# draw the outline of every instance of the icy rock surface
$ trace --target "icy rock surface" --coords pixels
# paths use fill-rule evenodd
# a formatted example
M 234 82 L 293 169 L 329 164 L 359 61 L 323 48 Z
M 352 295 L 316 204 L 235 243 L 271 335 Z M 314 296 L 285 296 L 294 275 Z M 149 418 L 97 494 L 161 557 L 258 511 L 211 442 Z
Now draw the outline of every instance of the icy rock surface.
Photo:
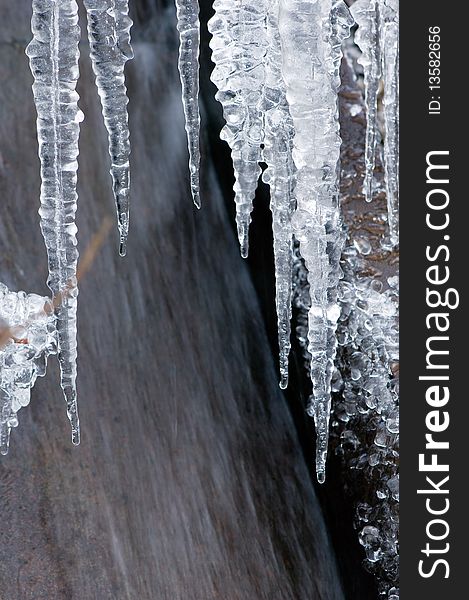
M 177 13 L 177 27 L 180 39 L 178 68 L 179 68 L 182 90 L 182 97 L 185 119 L 185 126 L 187 135 L 189 155 L 189 166 L 193 201 L 197 208 L 200 208 L 200 177 L 199 173 L 200 167 L 200 120 L 198 95 L 199 91 L 199 59 L 200 37 L 199 8 L 198 0 L 175 0 Z
M 399 222 L 398 218 L 399 202 L 399 155 L 398 151 L 399 135 L 399 11 L 398 0 L 358 0 L 351 6 L 351 12 L 358 25 L 355 40 L 362 52 L 359 61 L 364 71 L 367 124 L 364 191 L 367 200 L 371 202 L 373 195 L 373 178 L 378 132 L 378 94 L 381 81 L 383 85 L 384 149 L 385 177 L 390 241 L 392 245 L 397 245 L 399 236 Z
M 58 348 L 61 376 L 61 383 L 67 406 L 67 414 L 71 424 L 73 444 L 79 444 L 80 438 L 76 386 L 76 362 L 77 356 L 76 323 L 77 299 L 78 292 L 76 274 L 78 256 L 75 217 L 77 202 L 77 166 L 79 125 L 84 116 L 79 109 L 76 88 L 79 72 L 78 67 L 80 30 L 78 20 L 78 9 L 75 0 L 33 0 L 33 13 L 31 23 L 33 38 L 26 50 L 34 80 L 33 92 L 37 113 L 37 127 L 41 167 L 40 224 L 47 250 L 49 271 L 48 285 L 52 292 L 57 319 Z
M 398 540 L 399 518 L 399 398 L 398 311 L 398 276 L 387 279 L 388 288 L 383 292 L 381 282 L 370 277 L 357 278 L 361 261 L 355 248 L 347 252 L 344 278 L 339 287 L 339 299 L 342 309 L 337 332 L 340 345 L 333 390 L 340 394 L 340 399 L 334 404 L 333 425 L 339 440 L 336 452 L 341 455 L 351 475 L 360 482 L 366 494 L 356 509 L 356 525 L 359 532 L 359 540 L 365 551 L 367 568 L 378 576 L 382 593 L 387 597 L 397 596 L 399 557 Z
M 134 56 L 130 43 L 130 30 L 132 22 L 128 15 L 128 0 L 84 0 L 87 16 L 90 54 L 102 107 L 105 125 L 108 133 L 111 162 L 111 172 L 120 238 L 119 251 L 121 255 L 125 255 L 129 224 L 130 167 L 129 161 L 130 149 L 127 106 L 128 102 L 124 74 L 125 63 Z
M 353 495 L 362 495 L 357 502 L 355 523 L 359 534 L 359 540 L 365 551 L 365 566 L 377 576 L 382 596 L 395 600 L 399 597 L 398 586 L 399 551 L 398 546 L 399 512 L 399 477 L 398 470 L 399 448 L 398 331 L 398 277 L 390 278 L 385 292 L 380 281 L 372 277 L 362 277 L 362 261 L 355 247 L 351 246 L 344 250 L 342 265 L 344 270 L 344 276 L 339 285 L 338 296 L 341 312 L 337 328 L 338 352 L 332 380 L 333 401 L 332 422 L 333 447 L 344 462 L 347 486 Z M 297 251 L 294 262 L 294 304 L 300 310 L 297 333 L 305 351 L 307 350 L 307 314 L 309 303 L 305 267 Z
M 47 357 L 56 353 L 56 320 L 50 299 L 33 294 L 22 292 L 12 292 L 4 285 L 0 283 L 0 453 L 7 455 L 11 428 L 18 425 L 17 412 L 30 403 L 30 391 L 38 376 L 45 376 Z
M 355 523 L 365 554 L 365 566 L 376 575 L 382 597 L 395 600 L 399 597 L 398 586 L 399 551 L 398 544 L 399 514 L 399 394 L 398 315 L 398 277 L 390 277 L 384 290 L 383 282 L 372 276 L 367 276 L 363 258 L 353 242 L 343 250 L 342 261 L 344 276 L 338 286 L 338 300 L 341 310 L 336 333 L 338 344 L 336 364 L 332 379 L 333 404 L 332 417 L 332 445 L 343 462 L 346 489 L 356 498 L 356 514 Z M 306 268 L 296 247 L 294 262 L 294 305 L 299 311 L 297 323 L 297 335 L 305 353 L 305 362 L 308 363 L 307 340 L 307 315 L 310 304 Z

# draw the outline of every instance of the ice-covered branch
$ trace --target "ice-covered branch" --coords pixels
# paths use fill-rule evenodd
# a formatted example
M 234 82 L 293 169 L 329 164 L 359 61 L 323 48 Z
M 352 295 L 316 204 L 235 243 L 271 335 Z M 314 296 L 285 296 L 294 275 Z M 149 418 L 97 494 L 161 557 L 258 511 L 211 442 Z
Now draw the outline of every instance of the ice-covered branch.
M 120 238 L 119 254 L 125 255 L 129 224 L 130 165 L 129 162 L 130 148 L 127 107 L 128 101 L 126 90 L 124 72 L 125 63 L 133 57 L 130 41 L 130 30 L 132 22 L 128 15 L 128 0 L 84 0 L 88 23 L 88 34 L 92 63 L 103 111 L 104 121 L 108 134 L 111 165 L 110 170 L 117 213 Z
M 48 283 L 54 298 L 64 290 L 68 290 L 66 297 L 56 308 L 59 358 L 61 373 L 61 384 L 67 404 L 67 412 L 72 428 L 72 442 L 78 445 L 80 438 L 76 391 L 76 360 L 77 356 L 76 329 L 77 288 L 76 273 L 78 254 L 76 236 L 75 216 L 77 199 L 76 189 L 79 124 L 84 116 L 78 108 L 76 86 L 78 75 L 78 45 L 80 34 L 76 0 L 33 0 L 32 32 L 34 37 L 26 49 L 34 79 L 33 91 L 37 114 L 37 124 L 42 183 L 39 215 L 48 256 L 49 272 Z
M 30 403 L 30 391 L 38 376 L 45 376 L 47 356 L 56 352 L 56 321 L 52 303 L 50 299 L 33 294 L 28 295 L 24 292 L 10 292 L 5 285 L 0 283 L 0 453 L 5 455 L 8 451 L 11 428 L 18 425 L 17 412 Z

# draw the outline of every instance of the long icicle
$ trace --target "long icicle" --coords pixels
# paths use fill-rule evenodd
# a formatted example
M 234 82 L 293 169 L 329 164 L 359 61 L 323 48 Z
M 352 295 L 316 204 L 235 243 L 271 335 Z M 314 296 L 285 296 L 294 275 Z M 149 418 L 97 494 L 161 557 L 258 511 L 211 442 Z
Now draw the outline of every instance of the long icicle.
M 280 386 L 284 390 L 288 384 L 288 363 L 291 346 L 290 338 L 291 330 L 292 256 L 292 231 L 291 218 L 293 210 L 292 193 L 294 177 L 294 167 L 292 155 L 294 129 L 286 97 L 286 91 L 281 71 L 281 46 L 278 26 L 279 10 L 279 0 L 270 0 L 268 7 L 267 30 L 268 48 L 266 64 L 266 79 L 260 109 L 264 117 L 264 143 L 263 158 L 268 167 L 263 174 L 263 181 L 270 185 L 274 254 L 276 285 L 276 303 L 279 351 Z
M 126 91 L 124 71 L 125 63 L 134 56 L 130 43 L 130 31 L 132 22 L 128 15 L 128 0 L 83 0 L 87 12 L 88 34 L 92 63 L 102 107 L 105 125 L 108 133 L 111 167 L 110 171 L 113 184 L 113 192 L 117 211 L 119 235 L 119 252 L 123 257 L 126 253 L 126 249 L 129 225 L 130 179 L 130 146 L 127 107 L 128 99 Z
M 33 92 L 37 113 L 37 124 L 42 183 L 39 214 L 41 221 L 41 228 L 47 250 L 49 270 L 48 284 L 54 300 L 62 295 L 61 302 L 56 303 L 59 360 L 61 373 L 61 384 L 67 404 L 67 413 L 72 427 L 72 442 L 79 445 L 80 433 L 77 405 L 76 380 L 76 364 L 77 354 L 76 333 L 77 285 L 76 272 L 78 256 L 75 219 L 77 200 L 76 186 L 79 127 L 83 115 L 78 108 L 76 86 L 79 73 L 78 64 L 78 46 L 80 35 L 76 0 L 33 0 L 32 30 L 33 38 L 26 50 L 34 79 Z
M 207 25 L 212 36 L 210 45 L 215 66 L 211 78 L 219 90 L 215 96 L 222 105 L 226 123 L 220 135 L 231 147 L 235 178 L 234 184 L 238 236 L 242 257 L 248 257 L 248 236 L 254 197 L 261 171 L 260 165 L 263 124 L 259 108 L 265 77 L 265 57 L 267 49 L 266 26 L 266 0 L 239 0 L 235 2 L 228 2 L 224 0 L 215 0 L 213 7 L 216 12 Z
M 177 25 L 180 41 L 178 66 L 180 74 L 185 122 L 188 143 L 191 190 L 193 201 L 196 207 L 200 209 L 200 117 L 198 97 L 199 93 L 199 58 L 200 36 L 199 9 L 198 0 L 175 0 L 177 15 Z
M 365 172 L 363 188 L 365 200 L 370 203 L 373 198 L 373 187 L 378 128 L 377 123 L 377 106 L 379 86 L 381 78 L 381 49 L 379 41 L 379 0 L 357 0 L 351 7 L 351 13 L 358 26 L 355 38 L 356 43 L 360 47 L 362 54 L 358 61 L 362 65 L 364 73 L 366 117 L 367 122 L 365 148 Z
M 338 282 L 341 274 L 339 261 L 343 238 L 339 201 L 339 183 L 338 172 L 340 148 L 337 96 L 337 67 L 336 52 L 341 40 L 348 36 L 353 21 L 344 3 L 330 0 L 280 0 L 279 28 L 283 54 L 282 71 L 286 86 L 288 100 L 295 130 L 293 156 L 297 171 L 294 195 L 298 206 L 292 220 L 293 231 L 300 244 L 300 250 L 308 271 L 308 279 L 310 286 L 311 306 L 308 317 L 308 348 L 311 355 L 311 375 L 313 393 L 308 412 L 314 418 L 316 430 L 316 469 L 318 481 L 324 482 L 328 442 L 331 399 L 331 380 L 337 343 L 335 333 L 340 312 L 336 299 Z
M 382 66 L 384 89 L 383 103 L 384 107 L 384 152 L 385 174 L 389 232 L 391 246 L 399 244 L 399 11 L 399 5 L 398 0 L 382 0 L 380 31 Z
M 377 101 L 379 85 L 383 82 L 384 93 L 383 97 L 384 119 L 384 159 L 385 181 L 388 211 L 389 237 L 392 246 L 397 245 L 399 238 L 399 156 L 398 150 L 399 136 L 399 13 L 398 0 L 358 0 L 351 6 L 351 11 L 358 25 L 355 40 L 362 53 L 359 62 L 364 68 L 365 98 L 367 117 L 364 190 L 366 200 L 371 201 L 373 194 L 373 175 L 378 134 L 377 111 Z

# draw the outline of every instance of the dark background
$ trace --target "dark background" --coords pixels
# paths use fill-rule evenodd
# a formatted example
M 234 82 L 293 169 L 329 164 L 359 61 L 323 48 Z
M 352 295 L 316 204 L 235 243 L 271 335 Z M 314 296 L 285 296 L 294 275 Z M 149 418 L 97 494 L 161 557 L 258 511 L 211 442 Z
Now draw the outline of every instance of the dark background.
M 401 243 L 404 259 L 401 270 L 401 364 L 402 395 L 401 438 L 402 461 L 401 468 L 401 583 L 404 600 L 421 593 L 428 600 L 459 597 L 466 580 L 465 568 L 467 549 L 466 436 L 466 342 L 467 270 L 463 264 L 466 239 L 466 152 L 465 147 L 467 132 L 463 117 L 461 59 L 464 53 L 465 28 L 467 20 L 467 6 L 461 6 L 457 16 L 436 0 L 429 0 L 422 12 L 408 2 L 401 2 L 401 200 Z M 428 489 L 424 473 L 418 472 L 418 455 L 425 450 L 425 417 L 429 408 L 425 401 L 426 383 L 418 381 L 418 376 L 424 373 L 426 352 L 425 342 L 430 333 L 425 324 L 425 317 L 430 311 L 425 300 L 427 262 L 425 256 L 425 246 L 437 247 L 446 233 L 450 234 L 450 263 L 451 277 L 448 285 L 459 289 L 461 300 L 460 308 L 451 312 L 450 343 L 450 428 L 438 438 L 450 441 L 450 450 L 440 454 L 440 463 L 446 458 L 450 465 L 450 512 L 443 516 L 450 523 L 450 537 L 442 542 L 431 542 L 432 547 L 443 547 L 445 542 L 450 542 L 450 555 L 442 556 L 450 561 L 450 579 L 443 579 L 444 570 L 440 566 L 433 577 L 424 580 L 418 573 L 418 561 L 424 557 L 421 552 L 428 540 L 425 531 L 426 524 L 432 517 L 425 511 L 425 496 L 417 496 L 417 489 Z M 429 188 L 426 184 L 426 153 L 433 150 L 450 150 L 450 226 L 448 232 L 432 232 L 425 224 L 427 210 L 425 200 Z M 428 28 L 434 26 L 441 27 L 441 90 L 442 112 L 438 117 L 428 115 L 427 108 L 432 93 L 428 90 Z M 434 479 L 437 483 L 440 479 L 438 472 Z M 431 562 L 426 559 L 426 569 Z

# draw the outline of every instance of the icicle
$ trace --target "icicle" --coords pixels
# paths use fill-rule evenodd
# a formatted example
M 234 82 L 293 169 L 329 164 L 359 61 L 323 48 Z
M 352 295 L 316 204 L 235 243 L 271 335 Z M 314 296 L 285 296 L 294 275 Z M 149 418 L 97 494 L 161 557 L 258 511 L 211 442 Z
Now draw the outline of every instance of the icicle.
M 180 36 L 179 59 L 178 64 L 182 89 L 182 95 L 189 154 L 189 163 L 192 195 L 195 206 L 200 209 L 200 183 L 199 179 L 200 159 L 200 141 L 199 136 L 200 120 L 198 96 L 199 92 L 199 54 L 200 38 L 199 9 L 198 0 L 175 0 L 177 12 L 177 28 Z
M 270 185 L 271 197 L 276 285 L 276 301 L 278 332 L 280 375 L 280 388 L 285 389 L 288 384 L 288 359 L 291 346 L 290 337 L 292 270 L 292 236 L 291 217 L 293 208 L 292 195 L 294 176 L 294 166 L 292 157 L 293 137 L 293 125 L 286 97 L 286 91 L 281 71 L 281 47 L 278 27 L 279 7 L 279 0 L 270 0 L 268 7 L 267 32 L 268 49 L 265 66 L 266 70 L 266 77 L 260 109 L 264 117 L 264 143 L 263 160 L 268 165 L 263 174 L 263 181 Z
M 209 20 L 208 27 L 212 37 L 210 45 L 215 66 L 211 78 L 218 89 L 216 97 L 223 107 L 226 124 L 220 135 L 231 147 L 235 177 L 235 195 L 238 236 L 243 257 L 248 256 L 248 234 L 253 202 L 260 172 L 262 133 L 262 115 L 258 112 L 265 78 L 265 56 L 267 47 L 266 26 L 266 0 L 215 0 L 213 7 L 216 14 Z
M 113 183 L 113 190 L 116 206 L 120 239 L 119 251 L 122 257 L 126 254 L 126 247 L 129 225 L 129 206 L 130 178 L 129 161 L 130 149 L 127 108 L 128 101 L 125 84 L 124 69 L 125 63 L 134 56 L 130 44 L 130 30 L 132 22 L 128 15 L 128 0 L 83 0 L 87 12 L 88 34 L 92 62 L 102 106 L 105 125 L 108 133 L 111 162 L 111 175 Z
M 385 174 L 390 240 L 393 246 L 398 243 L 399 227 L 398 215 L 399 205 L 399 172 L 398 151 L 399 129 L 399 92 L 398 88 L 399 66 L 398 32 L 399 26 L 398 0 L 358 0 L 351 6 L 351 11 L 358 25 L 355 39 L 362 52 L 359 62 L 363 66 L 365 83 L 365 99 L 367 114 L 367 130 L 366 134 L 364 194 L 367 201 L 371 201 L 373 192 L 373 175 L 378 128 L 377 123 L 377 98 L 380 81 L 384 82 L 384 152 Z
M 40 215 L 42 232 L 47 250 L 49 269 L 48 285 L 52 292 L 56 308 L 59 358 L 61 373 L 61 384 L 67 404 L 67 412 L 72 428 L 72 442 L 77 445 L 80 440 L 80 435 L 76 393 L 76 360 L 77 356 L 76 333 L 77 284 L 76 271 L 78 256 L 75 219 L 77 196 L 76 190 L 79 123 L 84 118 L 77 105 L 78 97 L 76 86 L 78 75 L 78 44 L 80 36 L 76 0 L 33 0 L 32 30 L 33 38 L 26 50 L 34 79 L 33 91 L 37 112 L 37 126 L 42 179 Z
M 383 96 L 385 133 L 384 140 L 384 154 L 386 189 L 388 212 L 388 218 L 390 241 L 393 246 L 397 245 L 399 241 L 399 23 L 398 0 L 382 0 L 380 33 L 383 77 L 384 81 L 384 98 Z
M 295 129 L 293 157 L 297 170 L 294 192 L 297 208 L 292 220 L 293 231 L 300 244 L 300 250 L 308 270 L 308 279 L 310 286 L 311 306 L 308 317 L 308 348 L 311 355 L 311 374 L 313 393 L 308 413 L 314 417 L 317 435 L 316 450 L 316 467 L 318 482 L 324 482 L 331 398 L 331 380 L 336 349 L 335 332 L 340 311 L 336 301 L 338 281 L 341 273 L 339 262 L 343 238 L 338 196 L 339 192 L 338 171 L 340 148 L 337 97 L 337 55 L 341 40 L 348 36 L 353 20 L 342 1 L 320 0 L 280 0 L 280 13 L 279 24 L 283 58 L 282 71 L 286 86 L 288 101 Z
M 365 159 L 364 196 L 367 202 L 371 202 L 373 195 L 373 178 L 377 140 L 377 103 L 378 93 L 381 76 L 381 50 L 379 40 L 379 0 L 357 0 L 351 7 L 351 12 L 358 26 L 355 38 L 356 43 L 360 47 L 362 54 L 358 61 L 362 65 L 364 72 L 366 117 L 367 121 L 366 136 Z

